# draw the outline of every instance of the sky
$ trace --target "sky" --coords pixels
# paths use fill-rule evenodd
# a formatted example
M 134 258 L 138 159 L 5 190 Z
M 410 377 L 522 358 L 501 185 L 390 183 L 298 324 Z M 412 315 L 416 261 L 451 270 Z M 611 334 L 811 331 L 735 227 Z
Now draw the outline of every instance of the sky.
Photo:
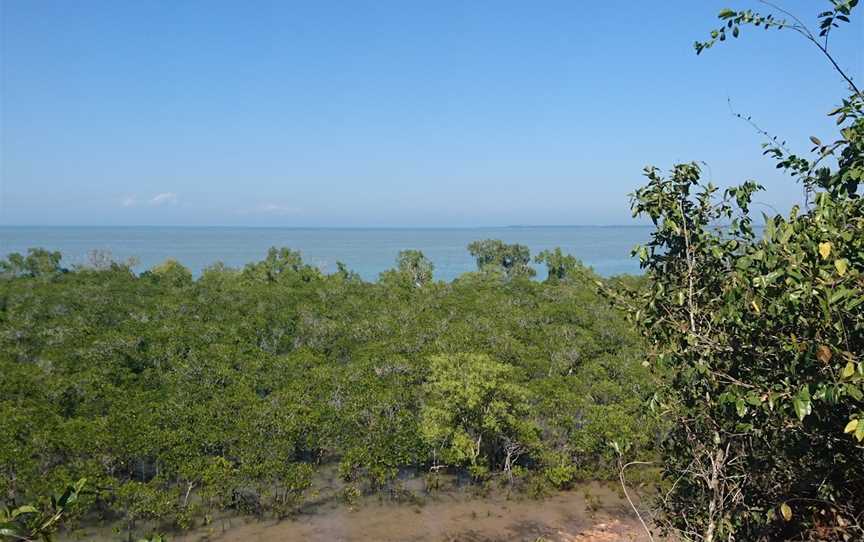
M 723 187 L 753 178 L 766 186 L 759 210 L 782 212 L 801 199 L 801 187 L 778 173 L 761 151 L 762 136 L 730 113 L 730 104 L 802 153 L 810 150 L 809 135 L 831 140 L 837 130 L 826 114 L 847 93 L 844 84 L 814 47 L 793 33 L 745 29 L 740 38 L 696 57 L 692 42 L 706 37 L 720 8 L 759 7 L 757 2 L 700 0 L 632 1 L 328 1 L 87 1 L 0 0 L 0 225 L 230 225 L 320 227 L 483 226 L 522 224 L 632 224 L 628 195 L 643 182 L 642 167 L 652 164 L 665 169 L 680 161 L 704 160 L 706 178 Z M 864 78 L 864 13 L 833 35 L 831 50 L 855 79 Z M 783 0 L 782 5 L 811 22 L 827 1 Z

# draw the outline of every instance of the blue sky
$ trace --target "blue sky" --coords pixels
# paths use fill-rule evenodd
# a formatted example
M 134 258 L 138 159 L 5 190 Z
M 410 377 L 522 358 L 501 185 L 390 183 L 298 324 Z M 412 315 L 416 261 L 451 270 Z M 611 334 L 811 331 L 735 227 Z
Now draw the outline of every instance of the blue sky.
M 665 168 L 677 161 L 705 160 L 708 176 L 721 186 L 755 178 L 769 188 L 760 199 L 782 212 L 800 198 L 800 187 L 776 173 L 771 162 L 761 157 L 760 138 L 749 126 L 731 117 L 727 101 L 804 152 L 811 134 L 830 140 L 835 128 L 825 116 L 846 90 L 814 48 L 792 33 L 742 32 L 742 39 L 696 57 L 692 41 L 705 37 L 719 8 L 756 6 L 755 2 L 701 0 L 576 2 L 572 1 L 382 1 L 234 2 L 173 0 L 160 2 L 2 0 L 2 43 L 0 224 L 105 225 L 457 226 L 524 224 L 631 224 L 627 194 L 640 184 L 642 167 L 649 163 Z M 832 48 L 850 74 L 863 78 L 864 36 L 860 19 L 834 36 Z M 782 5 L 811 20 L 826 1 L 787 0 Z

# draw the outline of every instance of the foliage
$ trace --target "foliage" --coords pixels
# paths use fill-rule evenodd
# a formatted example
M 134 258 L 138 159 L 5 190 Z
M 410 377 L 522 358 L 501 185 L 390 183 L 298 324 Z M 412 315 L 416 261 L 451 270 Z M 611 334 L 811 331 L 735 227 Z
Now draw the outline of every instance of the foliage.
M 399 272 L 407 276 L 413 285 L 419 287 L 430 282 L 433 276 L 434 265 L 424 255 L 420 250 L 406 250 L 400 252 L 397 259 Z
M 250 279 L 266 282 L 276 282 L 283 279 L 295 277 L 306 282 L 320 275 L 316 269 L 303 263 L 300 253 L 283 247 L 278 249 L 272 246 L 268 252 L 266 259 L 261 262 L 247 265 L 243 274 Z
M 647 276 L 647 287 L 631 296 L 631 314 L 650 344 L 649 361 L 665 382 L 652 403 L 668 422 L 669 433 L 662 445 L 664 475 L 670 484 L 660 506 L 667 524 L 686 540 L 861 539 L 864 535 L 864 457 L 861 446 L 864 433 L 864 311 L 864 205 L 857 192 L 864 175 L 864 100 L 853 84 L 850 97 L 835 111 L 842 137 L 827 146 L 813 136 L 815 159 L 800 158 L 772 139 L 765 152 L 804 186 L 808 197 L 803 210 L 795 207 L 788 216 L 764 216 L 764 233 L 758 236 L 750 209 L 753 195 L 762 188 L 752 181 L 722 192 L 700 180 L 700 167 L 694 163 L 676 165 L 667 178 L 654 168 L 646 168 L 647 184 L 633 195 L 633 213 L 649 217 L 656 227 L 647 246 L 637 249 Z M 821 13 L 821 41 L 796 18 L 790 26 L 813 42 L 837 66 L 827 49 L 827 36 L 838 21 L 846 22 L 857 2 L 834 1 L 832 10 Z M 719 15 L 736 38 L 740 24 L 783 28 L 791 23 L 755 13 L 725 10 Z M 696 44 L 697 53 L 726 38 L 724 29 L 713 32 L 712 41 Z M 824 165 L 836 157 L 835 169 Z
M 432 264 L 418 251 L 401 252 L 396 268 L 369 284 L 344 267 L 329 276 L 304 263 L 298 252 L 272 248 L 263 260 L 235 270 L 216 263 L 195 277 L 178 262 L 167 262 L 137 276 L 127 265 L 94 265 L 63 272 L 3 274 L 0 290 L 0 492 L 12 508 L 85 476 L 94 490 L 80 499 L 81 511 L 117 523 L 134 538 L 152 527 L 188 529 L 230 512 L 280 518 L 297 510 L 321 481 L 320 470 L 337 466 L 355 498 L 365 491 L 396 496 L 399 475 L 441 468 L 515 482 L 523 472 L 566 485 L 580 477 L 611 478 L 615 472 L 604 442 L 610 435 L 634 441 L 634 453 L 651 456 L 654 431 L 640 407 L 653 390 L 638 357 L 640 341 L 625 320 L 596 290 L 593 281 L 601 279 L 577 264 L 586 280 L 533 281 L 510 278 L 502 271 L 468 273 L 449 283 L 432 281 Z M 482 439 L 477 453 L 464 446 L 464 438 Z M 472 385 L 463 391 L 452 386 L 464 377 Z M 528 267 L 530 253 L 518 263 Z
M 164 262 L 153 267 L 146 275 L 155 280 L 168 285 L 179 287 L 192 283 L 192 275 L 190 271 L 174 259 L 169 259 Z
M 562 252 L 557 246 L 554 250 L 545 250 L 539 253 L 535 259 L 535 263 L 545 263 L 547 268 L 547 281 L 551 282 L 564 280 L 568 278 L 576 278 L 587 274 L 585 269 L 579 261 L 573 256 Z
M 6 259 L 0 262 L 0 277 L 36 277 L 51 276 L 66 271 L 60 266 L 61 254 L 55 251 L 49 251 L 39 248 L 30 248 L 26 257 L 18 253 L 10 253 Z
M 478 270 L 504 273 L 507 278 L 522 277 L 532 277 L 537 273 L 530 265 L 531 260 L 529 248 L 523 245 L 515 244 L 506 244 L 496 238 L 473 242 L 467 246 L 471 255 L 475 257 Z
M 50 541 L 64 516 L 76 502 L 87 480 L 81 479 L 75 483 L 67 486 L 63 493 L 50 498 L 50 502 L 43 506 L 30 504 L 19 506 L 13 509 L 4 508 L 0 509 L 0 539 L 23 541 L 32 541 L 39 540 Z
M 397 261 L 397 269 L 388 271 L 382 273 L 380 278 L 382 282 L 386 283 L 390 282 L 403 285 L 414 288 L 419 288 L 431 282 L 433 278 L 434 265 L 420 250 L 406 250 L 398 252 Z
M 424 386 L 425 401 L 421 412 L 423 435 L 437 457 L 447 464 L 468 466 L 474 476 L 484 475 L 490 467 L 501 465 L 508 473 L 519 459 L 537 445 L 538 430 L 529 419 L 528 389 L 519 383 L 514 367 L 495 361 L 487 355 L 474 354 L 435 355 L 430 360 L 430 375 Z

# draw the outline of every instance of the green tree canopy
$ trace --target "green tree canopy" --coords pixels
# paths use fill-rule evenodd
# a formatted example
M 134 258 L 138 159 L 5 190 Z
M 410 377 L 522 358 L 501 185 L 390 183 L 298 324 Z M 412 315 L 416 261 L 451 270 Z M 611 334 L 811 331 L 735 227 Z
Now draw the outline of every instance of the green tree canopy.
M 469 243 L 468 248 L 471 255 L 475 258 L 478 270 L 483 271 L 495 271 L 503 273 L 508 279 L 516 277 L 532 277 L 537 273 L 530 265 L 531 260 L 530 251 L 526 246 L 518 244 L 507 244 L 495 238 Z
M 449 464 L 468 466 L 476 476 L 483 474 L 490 468 L 500 465 L 510 468 L 515 450 L 520 455 L 528 451 L 538 440 L 537 428 L 529 420 L 529 390 L 514 378 L 515 368 L 482 354 L 433 355 L 430 359 L 430 375 L 424 386 L 424 402 L 421 415 L 423 435 L 431 448 L 439 453 L 442 461 Z

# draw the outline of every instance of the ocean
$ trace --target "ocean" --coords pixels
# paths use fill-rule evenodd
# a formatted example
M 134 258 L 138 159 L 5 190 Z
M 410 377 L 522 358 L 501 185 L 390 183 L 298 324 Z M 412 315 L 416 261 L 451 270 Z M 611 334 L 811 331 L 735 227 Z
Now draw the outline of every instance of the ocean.
M 133 257 L 139 261 L 136 271 L 143 271 L 169 258 L 176 259 L 197 275 L 206 267 L 220 261 L 231 267 L 241 267 L 247 263 L 263 259 L 269 246 L 288 247 L 301 252 L 305 261 L 328 273 L 335 271 L 337 262 L 343 262 L 366 280 L 376 280 L 380 272 L 394 267 L 398 251 L 406 249 L 419 249 L 435 264 L 435 279 L 450 281 L 461 274 L 475 269 L 475 263 L 465 247 L 472 241 L 490 238 L 527 245 L 534 256 L 542 250 L 560 247 L 564 252 L 574 255 L 601 275 L 608 276 L 625 273 L 639 274 L 638 260 L 629 256 L 632 246 L 648 241 L 650 228 L 641 226 L 529 226 L 462 228 L 270 228 L 224 227 L 64 227 L 0 226 L 0 257 L 34 247 L 60 251 L 66 267 L 88 263 L 88 253 L 94 249 L 108 251 L 118 260 Z

